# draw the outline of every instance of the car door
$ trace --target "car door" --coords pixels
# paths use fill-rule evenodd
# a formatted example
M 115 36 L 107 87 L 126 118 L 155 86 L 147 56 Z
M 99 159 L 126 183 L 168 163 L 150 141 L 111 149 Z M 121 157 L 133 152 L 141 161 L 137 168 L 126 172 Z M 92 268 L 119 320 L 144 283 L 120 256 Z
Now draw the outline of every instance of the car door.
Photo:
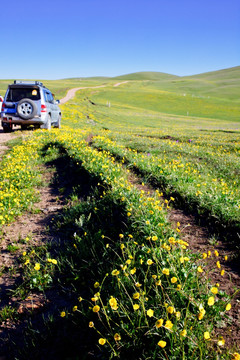
M 55 121 L 55 117 L 53 103 L 53 99 L 51 95 L 50 91 L 46 90 L 45 93 L 45 99 L 47 108 L 47 112 L 51 114 L 51 122 L 54 123 Z
M 58 118 L 58 110 L 57 112 L 58 108 L 57 105 L 55 103 L 53 96 L 51 92 L 49 92 L 49 96 L 51 107 L 52 119 L 54 123 L 56 123 Z

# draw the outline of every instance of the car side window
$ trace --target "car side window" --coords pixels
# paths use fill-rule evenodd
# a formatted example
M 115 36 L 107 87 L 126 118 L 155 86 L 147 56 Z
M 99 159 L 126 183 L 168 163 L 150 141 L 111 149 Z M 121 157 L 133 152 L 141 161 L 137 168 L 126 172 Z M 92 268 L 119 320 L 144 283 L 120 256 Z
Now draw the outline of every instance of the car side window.
M 44 96 L 45 102 L 48 102 L 48 98 L 47 93 L 48 92 L 44 91 Z
M 54 101 L 53 95 L 50 93 L 49 94 L 50 102 L 53 103 Z
M 50 92 L 46 92 L 45 95 L 45 100 L 50 103 L 53 103 L 53 99 L 54 101 L 52 94 Z

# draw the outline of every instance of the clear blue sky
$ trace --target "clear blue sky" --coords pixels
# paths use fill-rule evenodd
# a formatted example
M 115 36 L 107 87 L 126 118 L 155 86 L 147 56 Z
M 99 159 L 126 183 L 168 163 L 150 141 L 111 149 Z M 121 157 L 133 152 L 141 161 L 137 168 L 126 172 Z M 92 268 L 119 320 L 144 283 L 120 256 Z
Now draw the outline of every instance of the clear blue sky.
M 32 1 L 27 0 L 10 0 L 1 5 L 0 33 L 1 37 L 0 64 L 0 79 L 22 78 L 41 79 L 59 79 L 69 77 L 102 76 L 115 76 L 138 71 L 159 71 L 182 76 L 217 70 L 240 65 L 240 0 L 234 0 L 51 0 Z

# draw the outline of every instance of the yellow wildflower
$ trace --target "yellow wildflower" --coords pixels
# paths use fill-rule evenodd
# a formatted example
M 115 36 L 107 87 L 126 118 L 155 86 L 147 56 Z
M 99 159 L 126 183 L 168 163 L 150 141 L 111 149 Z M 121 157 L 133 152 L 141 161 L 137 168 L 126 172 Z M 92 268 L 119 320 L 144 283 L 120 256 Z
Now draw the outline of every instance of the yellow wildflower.
M 234 353 L 233 354 L 232 360 L 240 360 L 240 354 L 236 352 Z
M 164 320 L 162 319 L 160 319 L 156 321 L 155 325 L 158 329 L 159 328 L 163 325 Z
M 39 269 L 40 271 L 40 264 L 38 263 L 36 263 L 34 267 L 34 269 L 38 271 Z
M 140 295 L 140 293 L 136 292 L 138 293 L 134 293 L 133 295 L 133 299 L 139 299 Z
M 98 341 L 100 345 L 104 345 L 106 343 L 106 339 L 102 338 L 101 337 Z
M 178 310 L 175 314 L 175 315 L 178 321 L 180 319 L 181 315 L 181 314 Z
M 96 313 L 99 312 L 100 308 L 98 305 L 97 305 L 95 305 L 92 310 L 94 310 L 92 311 Z
M 170 237 L 168 240 L 170 244 L 175 244 L 176 242 L 175 238 L 174 237 Z
M 210 339 L 210 335 L 208 331 L 204 332 L 204 338 L 205 340 L 209 340 Z
M 162 273 L 166 275 L 169 275 L 170 273 L 169 269 L 165 268 L 163 268 Z
M 220 346 L 224 346 L 225 345 L 225 341 L 222 337 L 218 340 L 217 344 Z
M 133 307 L 134 311 L 138 310 L 140 306 L 137 304 L 133 304 Z
M 185 329 L 181 331 L 180 334 L 183 338 L 184 337 L 187 335 L 187 330 Z
M 89 327 L 91 328 L 94 327 L 94 324 L 91 320 L 89 323 Z
M 210 298 L 209 296 L 208 302 L 209 307 L 210 306 L 214 305 L 214 297 L 212 296 Z
M 119 335 L 117 332 L 114 336 L 114 340 L 116 341 L 120 341 L 121 339 L 120 333 Z
M 231 304 L 229 303 L 227 304 L 225 309 L 227 310 L 225 311 L 229 311 L 231 308 Z
M 119 271 L 115 269 L 115 270 L 112 271 L 112 275 L 115 276 L 119 275 Z
M 216 287 L 212 287 L 210 290 L 212 293 L 216 295 L 218 292 L 218 288 Z
M 173 314 L 174 310 L 174 307 L 172 306 L 168 306 L 167 308 L 167 312 L 171 314 Z
M 200 311 L 198 315 L 198 320 L 202 320 L 206 312 L 203 306 L 201 304 L 199 307 L 199 311 Z
M 154 315 L 154 311 L 151 309 L 150 308 L 147 312 L 147 314 L 150 318 L 151 317 Z
M 109 299 L 109 303 L 111 307 L 113 310 L 117 310 L 118 306 L 117 301 L 114 297 L 111 296 L 110 301 Z
M 159 347 L 164 348 L 166 345 L 167 344 L 166 341 L 161 340 L 158 342 L 158 346 L 161 346 Z
M 165 324 L 165 327 L 168 329 L 172 329 L 173 325 L 173 323 L 169 320 L 167 320 Z

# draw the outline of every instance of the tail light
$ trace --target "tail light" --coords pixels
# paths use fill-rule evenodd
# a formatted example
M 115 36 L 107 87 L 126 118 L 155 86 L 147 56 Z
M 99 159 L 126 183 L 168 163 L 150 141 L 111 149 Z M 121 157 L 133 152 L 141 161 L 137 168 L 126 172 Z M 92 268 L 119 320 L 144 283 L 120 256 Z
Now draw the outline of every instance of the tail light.
M 42 104 L 41 107 L 41 112 L 46 112 L 47 111 L 46 107 L 47 106 Z
M 2 106 L 1 112 L 2 111 L 3 112 L 5 107 L 6 107 L 5 103 L 3 101 Z

